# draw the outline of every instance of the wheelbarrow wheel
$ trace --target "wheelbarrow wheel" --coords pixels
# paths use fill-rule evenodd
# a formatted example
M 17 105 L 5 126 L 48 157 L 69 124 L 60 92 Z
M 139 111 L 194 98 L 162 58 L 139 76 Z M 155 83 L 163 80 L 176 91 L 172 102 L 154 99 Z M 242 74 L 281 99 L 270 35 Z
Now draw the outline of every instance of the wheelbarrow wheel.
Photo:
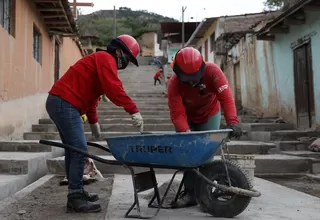
M 203 211 L 210 214 L 215 217 L 220 217 L 231 218 L 236 216 L 243 212 L 247 207 L 251 201 L 251 197 L 240 195 L 234 194 L 236 193 L 227 192 L 217 189 L 210 185 L 202 178 L 198 177 L 196 180 L 195 189 L 196 198 L 198 203 Z M 205 165 L 200 168 L 199 171 L 210 180 L 219 184 L 228 186 L 229 184 L 224 163 L 226 163 L 227 168 L 229 173 L 230 181 L 232 186 L 237 187 L 244 189 L 252 189 L 251 183 L 246 173 L 237 163 L 230 161 L 224 161 L 219 160 Z

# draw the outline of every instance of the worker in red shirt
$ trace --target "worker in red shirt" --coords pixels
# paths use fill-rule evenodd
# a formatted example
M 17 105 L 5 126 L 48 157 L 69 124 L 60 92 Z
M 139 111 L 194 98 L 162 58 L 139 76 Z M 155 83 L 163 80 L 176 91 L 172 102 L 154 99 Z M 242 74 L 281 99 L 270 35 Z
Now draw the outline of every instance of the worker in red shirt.
M 159 68 L 154 76 L 154 86 L 156 86 L 156 84 L 158 81 L 161 86 L 161 78 L 162 78 L 161 74 L 163 70 L 162 68 Z
M 123 107 L 125 111 L 131 115 L 134 125 L 143 129 L 143 120 L 136 105 L 125 92 L 121 81 L 118 76 L 118 70 L 126 68 L 130 61 L 138 67 L 137 57 L 141 48 L 135 39 L 128 35 L 120 35 L 108 44 L 106 50 L 98 49 L 93 53 L 84 57 L 71 66 L 63 76 L 59 80 L 55 82 L 50 91 L 46 103 L 46 108 L 49 115 L 56 125 L 63 143 L 74 146 L 84 151 L 87 151 L 86 139 L 82 122 L 80 115 L 86 114 L 93 136 L 97 141 L 100 137 L 100 128 L 96 109 L 100 96 L 105 94 L 111 102 L 118 106 Z M 97 194 L 89 194 L 83 188 L 83 175 L 86 157 L 66 149 L 65 154 L 65 163 L 66 175 L 68 179 L 68 196 L 67 207 L 68 211 L 83 212 L 97 212 L 101 210 L 100 203 L 95 203 L 99 198 Z
M 240 126 L 232 93 L 227 80 L 224 74 L 216 64 L 208 62 L 204 62 L 202 57 L 199 51 L 191 47 L 186 47 L 177 52 L 174 61 L 173 68 L 174 74 L 168 82 L 168 103 L 170 111 L 170 116 L 177 132 L 203 131 L 210 130 L 216 130 L 220 128 L 221 115 L 220 110 L 221 105 L 228 127 L 233 129 L 230 135 L 232 137 L 238 137 L 242 135 L 242 130 Z M 197 205 L 194 193 L 194 182 L 196 178 L 195 174 L 191 171 L 184 172 L 184 187 L 185 189 L 176 202 L 171 204 L 173 208 L 178 208 Z

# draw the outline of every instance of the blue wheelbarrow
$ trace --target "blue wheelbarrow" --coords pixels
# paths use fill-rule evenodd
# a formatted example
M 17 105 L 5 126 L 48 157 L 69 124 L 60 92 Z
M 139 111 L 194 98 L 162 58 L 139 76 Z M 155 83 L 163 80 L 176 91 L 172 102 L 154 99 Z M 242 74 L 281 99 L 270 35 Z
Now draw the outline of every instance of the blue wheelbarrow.
M 91 155 L 72 146 L 56 142 L 44 140 L 40 140 L 39 143 L 47 145 L 59 147 L 71 150 L 105 164 L 114 165 L 122 165 L 129 169 L 132 177 L 134 193 L 134 202 L 124 216 L 130 218 L 150 219 L 157 216 L 161 208 L 165 208 L 163 204 L 176 175 L 179 172 L 190 170 L 197 174 L 195 186 L 195 192 L 198 203 L 204 212 L 208 213 L 215 217 L 235 217 L 244 211 L 250 203 L 252 197 L 259 197 L 261 193 L 253 189 L 252 185 L 245 171 L 236 163 L 228 159 L 224 149 L 227 148 L 228 134 L 233 130 L 229 129 L 224 129 L 200 132 L 174 133 L 154 134 L 156 133 L 142 133 L 142 135 L 110 137 L 106 138 L 108 148 L 95 143 L 87 142 L 89 146 L 96 147 L 111 153 L 116 160 L 109 160 L 93 155 Z M 154 168 L 174 169 L 175 171 L 161 199 Z M 148 206 L 157 209 L 153 216 L 146 216 L 141 213 L 138 194 L 151 189 L 155 190 L 153 196 Z M 133 167 L 145 167 L 150 169 L 145 172 L 135 173 Z M 179 188 L 173 201 L 176 201 L 181 191 L 184 179 L 182 179 Z M 213 160 L 213 157 L 220 148 L 221 160 Z M 137 214 L 130 214 L 134 207 L 136 207 Z

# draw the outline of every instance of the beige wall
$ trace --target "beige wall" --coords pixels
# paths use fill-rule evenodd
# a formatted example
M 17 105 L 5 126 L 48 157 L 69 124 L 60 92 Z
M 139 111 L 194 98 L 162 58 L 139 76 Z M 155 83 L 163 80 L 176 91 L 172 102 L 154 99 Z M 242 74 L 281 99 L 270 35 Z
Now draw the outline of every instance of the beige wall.
M 137 40 L 140 46 L 141 52 L 140 56 L 155 56 L 155 33 L 153 32 L 147 32 L 149 33 L 145 33 L 138 37 Z
M 76 42 L 73 39 L 69 38 L 63 38 L 63 42 L 61 46 L 61 57 L 60 62 L 61 64 L 60 69 L 62 75 L 71 65 L 72 65 L 79 59 L 82 57 L 81 52 L 77 46 Z
M 0 42 L 1 46 L 0 59 L 0 139 L 17 139 L 21 138 L 23 132 L 30 130 L 32 124 L 37 123 L 37 120 L 45 115 L 45 100 L 48 91 L 53 84 L 54 74 L 54 44 L 53 37 L 49 37 L 39 15 L 35 12 L 34 7 L 25 0 L 17 0 L 15 8 L 15 32 L 14 37 L 10 35 L 0 26 Z M 80 51 L 73 40 L 64 37 L 61 47 L 61 72 L 65 71 L 69 65 L 81 57 Z M 41 66 L 33 57 L 33 23 L 37 26 L 42 35 L 42 59 Z

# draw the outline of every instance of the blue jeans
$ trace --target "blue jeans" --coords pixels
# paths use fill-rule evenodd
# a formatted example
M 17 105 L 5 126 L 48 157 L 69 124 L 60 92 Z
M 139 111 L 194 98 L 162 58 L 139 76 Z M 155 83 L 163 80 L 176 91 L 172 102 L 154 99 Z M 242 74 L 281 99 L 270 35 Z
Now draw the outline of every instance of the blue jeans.
M 49 95 L 46 102 L 46 109 L 50 117 L 54 122 L 59 132 L 61 139 L 62 143 L 66 144 L 71 145 L 79 149 L 87 152 L 87 147 L 86 138 L 84 134 L 84 129 L 83 124 L 80 117 L 80 113 L 73 105 L 57 96 Z M 83 192 L 83 177 L 85 162 L 85 156 L 76 153 L 69 150 L 65 150 L 65 166 L 66 176 L 68 179 L 69 187 L 69 194 L 74 193 Z
M 212 130 L 216 130 L 220 129 L 221 119 L 221 113 L 220 111 L 214 115 L 210 117 L 208 121 L 203 123 L 195 123 L 189 122 L 189 126 L 191 131 L 201 131 Z M 185 171 L 184 174 L 184 184 L 185 190 L 190 192 L 193 193 L 194 191 L 194 186 L 196 177 L 197 179 L 197 174 L 196 174 L 192 171 Z

